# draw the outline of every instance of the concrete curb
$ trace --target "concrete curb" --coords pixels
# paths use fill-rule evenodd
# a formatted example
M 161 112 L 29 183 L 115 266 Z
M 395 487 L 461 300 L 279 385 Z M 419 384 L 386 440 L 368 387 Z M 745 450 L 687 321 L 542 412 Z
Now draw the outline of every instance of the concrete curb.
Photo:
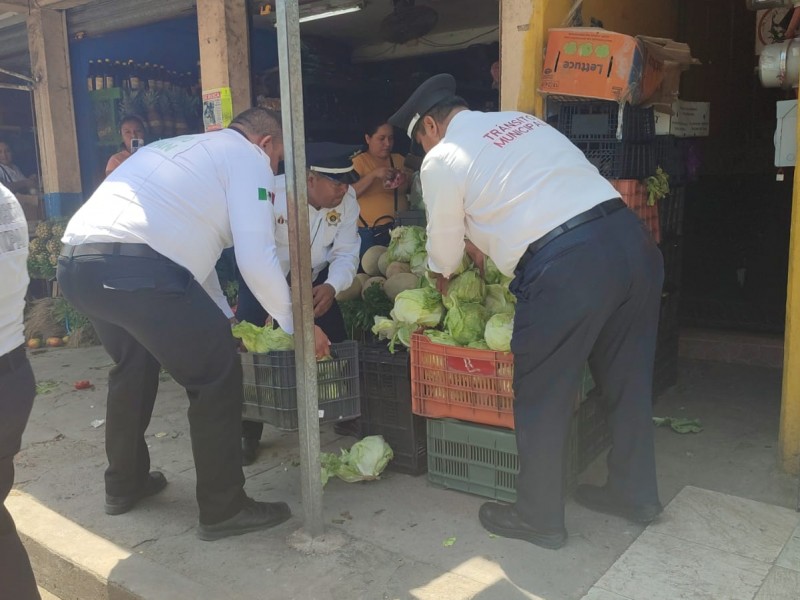
M 14 489 L 5 503 L 14 519 L 20 536 L 29 554 L 38 584 L 64 600 L 164 600 L 218 600 L 229 595 L 221 591 L 208 589 L 141 556 L 96 535 L 48 508 L 26 493 Z

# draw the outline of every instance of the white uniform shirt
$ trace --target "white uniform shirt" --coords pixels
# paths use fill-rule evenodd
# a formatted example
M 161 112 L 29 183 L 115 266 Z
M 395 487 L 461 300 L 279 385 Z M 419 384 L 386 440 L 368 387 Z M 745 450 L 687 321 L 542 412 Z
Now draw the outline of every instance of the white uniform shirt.
M 274 179 L 267 155 L 238 132 L 227 129 L 222 131 L 162 140 L 142 148 L 107 177 L 90 199 L 78 210 L 69 223 L 62 241 L 74 245 L 91 242 L 143 243 L 189 270 L 228 317 L 232 316 L 216 275 L 215 265 L 224 248 L 235 245 L 237 264 L 254 295 L 286 332 L 293 332 L 290 292 L 282 272 L 275 249 L 273 222 Z
M 308 205 L 311 242 L 312 281 L 316 280 L 320 273 L 326 266 L 330 266 L 326 283 L 330 284 L 337 293 L 350 286 L 356 273 L 359 260 L 360 240 L 357 230 L 359 207 L 354 190 L 350 185 L 341 204 L 335 208 L 318 210 Z M 275 200 L 274 209 L 277 252 L 284 274 L 288 275 L 290 267 L 286 188 L 285 175 L 275 177 Z
M 0 346 L 0 356 L 5 355 L 24 343 L 23 324 L 24 299 L 29 281 L 27 269 L 28 247 L 28 234 L 27 223 L 22 209 L 16 197 L 4 186 L 0 184 L 0 283 Z
M 539 119 L 521 112 L 483 112 L 461 111 L 449 123 L 445 137 L 425 156 L 421 169 L 421 180 L 426 203 L 429 263 L 431 270 L 448 276 L 456 270 L 463 256 L 465 236 L 494 261 L 500 271 L 510 277 L 529 244 L 564 222 L 602 202 L 620 196 L 613 187 L 565 136 Z

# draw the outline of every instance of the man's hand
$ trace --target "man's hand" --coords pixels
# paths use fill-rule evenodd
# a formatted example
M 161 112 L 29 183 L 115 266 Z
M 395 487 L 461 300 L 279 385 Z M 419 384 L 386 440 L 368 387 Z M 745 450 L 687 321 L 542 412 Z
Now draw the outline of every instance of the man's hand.
M 481 277 L 485 277 L 485 255 L 469 240 L 465 240 L 465 251 L 479 270 Z
M 335 298 L 336 292 L 332 285 L 325 283 L 312 288 L 314 317 L 318 318 L 327 313 L 331 307 Z
M 315 352 L 317 360 L 330 355 L 330 342 L 327 336 L 318 325 L 314 325 L 315 343 Z
M 442 295 L 446 295 L 448 288 L 449 282 L 449 278 L 445 278 L 440 274 L 432 271 L 428 271 L 428 275 L 435 280 L 435 286 L 438 292 Z

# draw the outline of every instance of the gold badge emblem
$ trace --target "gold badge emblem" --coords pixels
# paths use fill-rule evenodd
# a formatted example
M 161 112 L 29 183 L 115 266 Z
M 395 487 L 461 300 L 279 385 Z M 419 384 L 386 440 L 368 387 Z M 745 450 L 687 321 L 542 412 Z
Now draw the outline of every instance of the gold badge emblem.
M 327 213 L 326 219 L 328 226 L 337 226 L 340 222 L 341 218 L 341 214 L 335 210 L 332 210 Z

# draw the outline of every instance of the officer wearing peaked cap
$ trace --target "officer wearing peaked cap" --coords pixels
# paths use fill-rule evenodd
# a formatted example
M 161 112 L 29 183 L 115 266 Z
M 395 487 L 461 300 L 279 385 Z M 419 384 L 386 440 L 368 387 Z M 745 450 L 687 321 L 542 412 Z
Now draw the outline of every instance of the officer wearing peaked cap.
M 428 220 L 429 269 L 439 275 L 439 288 L 443 290 L 466 250 L 480 267 L 488 255 L 503 273 L 514 278 L 510 287 L 517 300 L 511 348 L 514 354 L 515 428 L 520 465 L 515 505 L 486 502 L 478 514 L 483 527 L 498 535 L 523 539 L 546 548 L 559 548 L 565 543 L 563 477 L 566 443 L 583 368 L 588 361 L 599 390 L 609 402 L 612 445 L 608 458 L 609 475 L 605 486 L 579 486 L 575 499 L 591 509 L 616 514 L 638 522 L 652 521 L 660 512 L 655 471 L 651 401 L 653 362 L 663 274 L 662 255 L 635 215 L 627 209 L 616 191 L 566 137 L 534 116 L 519 112 L 474 113 L 456 93 L 455 79 L 446 73 L 426 80 L 389 120 L 427 151 L 420 170 Z
M 351 285 L 358 266 L 360 242 L 357 231 L 359 208 L 354 190 L 349 184 L 357 180 L 351 159 L 356 151 L 352 146 L 321 142 L 306 144 L 307 180 L 314 308 L 315 322 L 333 343 L 344 341 L 347 336 L 342 314 L 334 296 Z M 288 277 L 290 265 L 285 177 L 281 175 L 276 178 L 274 207 L 275 237 L 277 252 L 283 274 Z M 244 280 L 240 278 L 239 297 L 236 315 L 238 320 L 263 325 L 268 315 L 251 293 Z M 242 429 L 242 462 L 246 465 L 255 461 L 263 428 L 260 422 L 244 421 Z

